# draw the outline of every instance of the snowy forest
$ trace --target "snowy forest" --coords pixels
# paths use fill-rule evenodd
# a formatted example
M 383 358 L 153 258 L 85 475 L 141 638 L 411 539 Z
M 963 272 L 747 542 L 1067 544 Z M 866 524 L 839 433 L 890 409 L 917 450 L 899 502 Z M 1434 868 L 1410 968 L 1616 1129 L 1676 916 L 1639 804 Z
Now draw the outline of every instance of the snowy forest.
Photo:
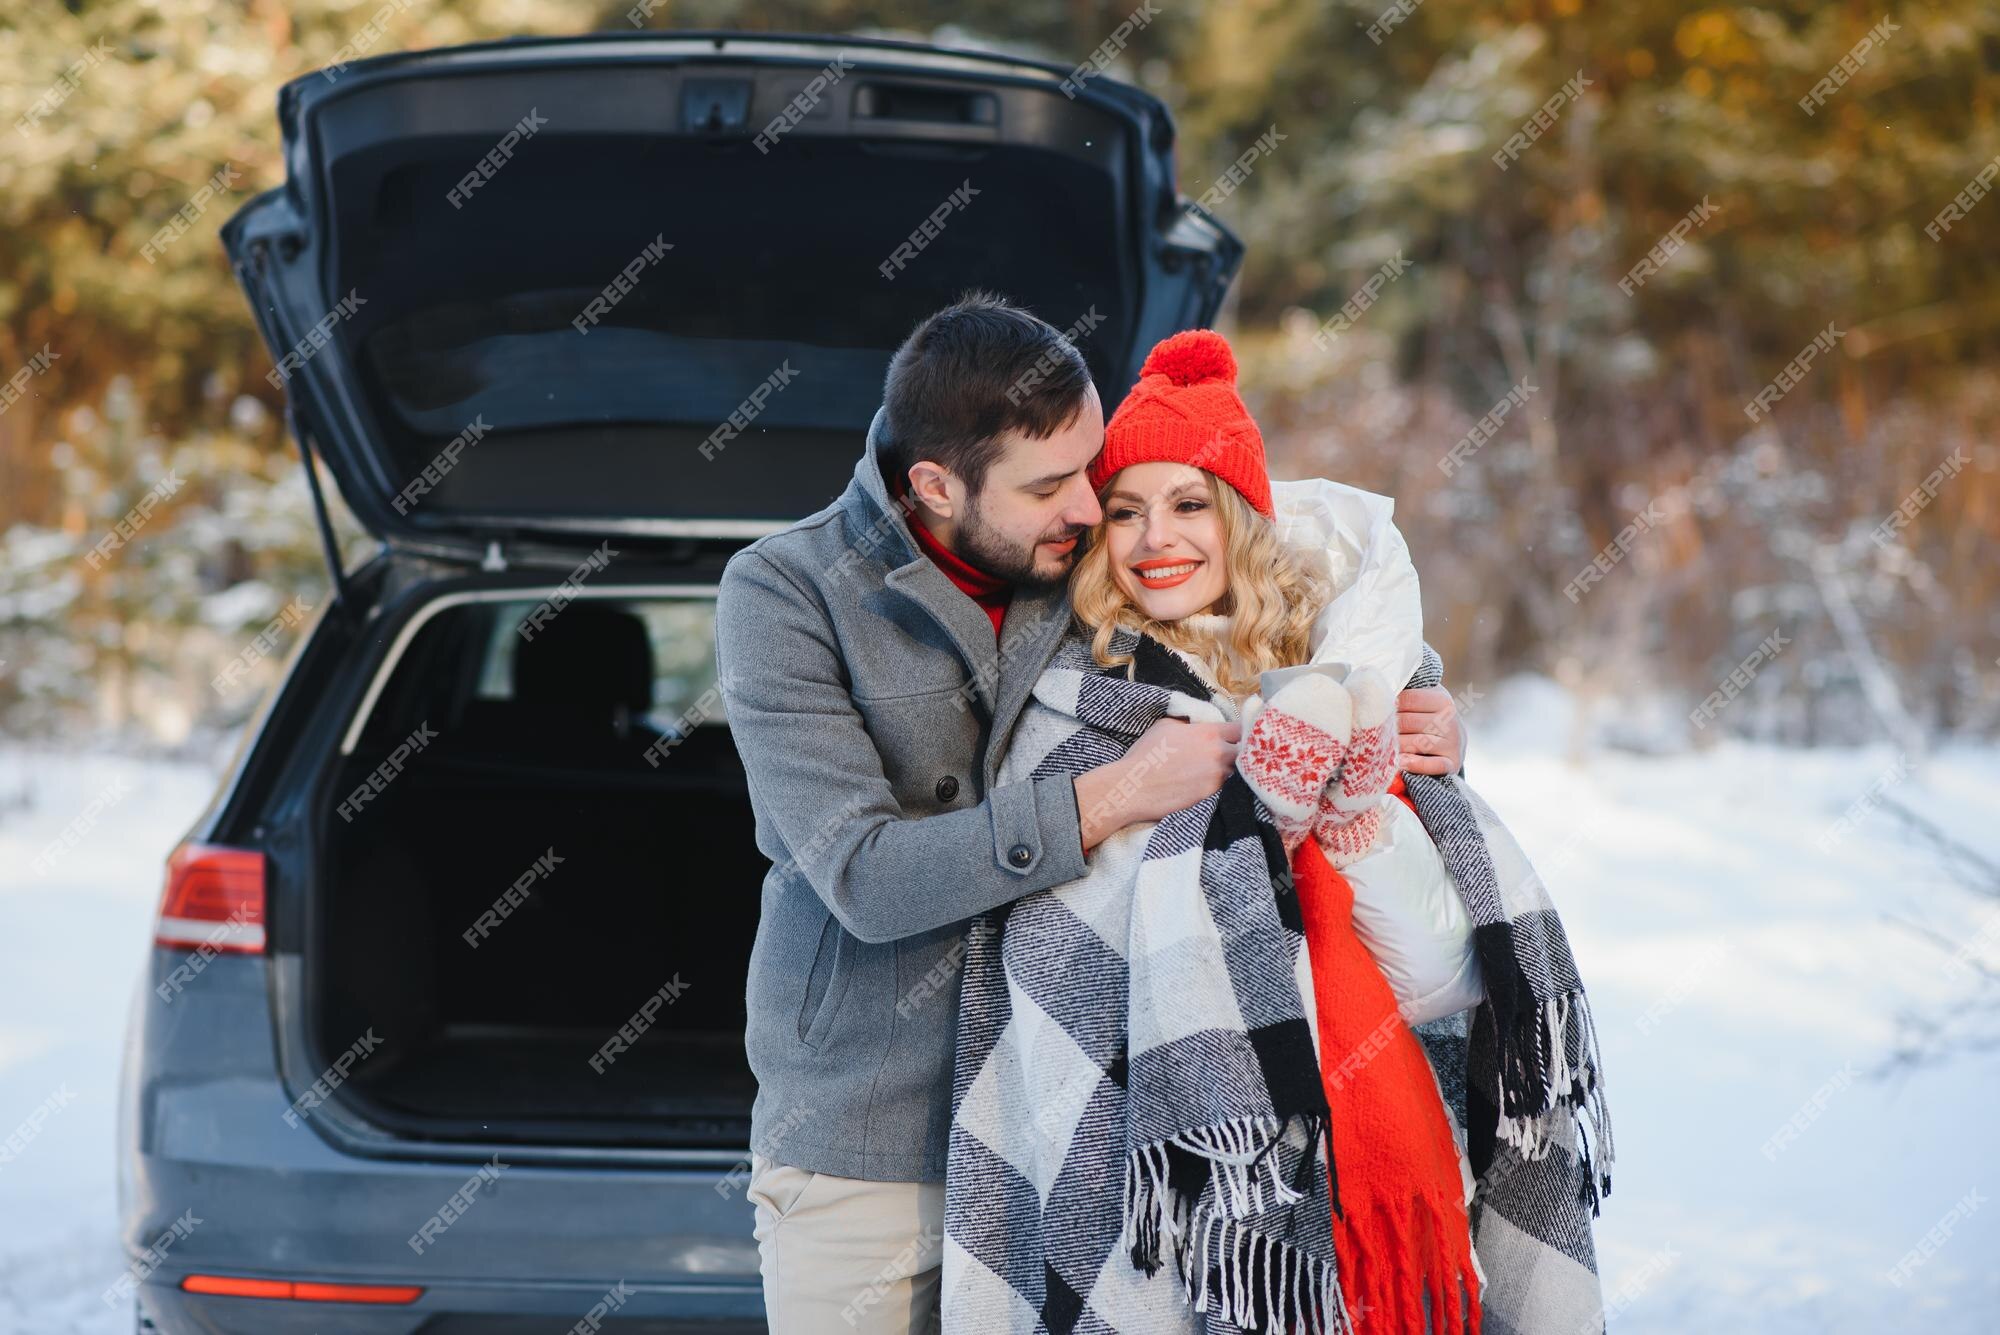
M 1524 671 L 1552 677 L 1586 701 L 1654 697 L 1682 720 L 1776 632 L 1783 647 L 1739 700 L 1674 743 L 1736 734 L 1799 743 L 1991 733 L 2000 722 L 2000 244 L 2000 205 L 1934 222 L 2000 152 L 2000 9 L 1962 0 L 1897 11 L 1819 4 L 1588 6 L 1580 0 L 1254 1 L 1146 9 L 1109 67 L 1176 110 L 1181 186 L 1244 237 L 1250 252 L 1220 322 L 1245 351 L 1244 383 L 1282 476 L 1326 475 L 1391 494 L 1425 580 L 1430 632 L 1462 693 Z M 262 346 L 215 235 L 241 201 L 280 182 L 274 90 L 337 55 L 459 42 L 521 32 L 727 27 L 901 35 L 1075 63 L 1128 16 L 1114 3 L 576 5 L 547 0 L 478 0 L 450 5 L 107 0 L 14 11 L 0 22 L 7 145 L 0 155 L 0 539 L 0 723 L 15 736 L 108 736 L 164 748 L 240 723 L 275 670 L 275 654 L 236 692 L 209 690 L 211 676 L 284 609 L 327 584 L 303 482 Z M 1468 448 L 1467 435 L 1511 394 L 1516 406 Z M 105 546 L 143 501 L 143 536 Z M 349 560 L 370 544 L 350 525 Z
M 276 98 L 284 83 L 341 60 L 525 34 L 700 30 L 860 34 L 1003 52 L 1128 80 L 1173 109 L 1179 189 L 1245 241 L 1248 255 L 1220 314 L 1277 477 L 1327 476 L 1389 495 L 1422 577 L 1426 628 L 1469 734 L 1465 775 L 1529 852 L 1588 978 L 1617 1126 L 1620 1179 L 1595 1227 L 1610 1331 L 1990 1333 L 2000 1306 L 2000 1211 L 1985 1207 L 2000 1077 L 2000 201 L 2000 5 L 1991 0 L 1608 4 L 1569 0 L 305 0 L 56 0 L 0 6 L 0 1015 L 0 1135 L 10 1209 L 0 1227 L 0 1329 L 123 1335 L 132 1310 L 101 1298 L 133 1264 L 115 1229 L 120 1065 L 160 942 L 162 863 L 188 833 L 330 585 L 312 500 L 271 361 L 217 237 L 227 217 L 283 180 Z M 711 646 L 671 629 L 660 674 L 710 684 Z M 376 550 L 321 470 L 346 566 Z M 721 900 L 757 886 L 694 884 L 676 862 L 643 889 Z M 384 938 L 424 924 L 421 903 L 384 918 Z M 238 1136 L 180 1119 L 191 1143 Z

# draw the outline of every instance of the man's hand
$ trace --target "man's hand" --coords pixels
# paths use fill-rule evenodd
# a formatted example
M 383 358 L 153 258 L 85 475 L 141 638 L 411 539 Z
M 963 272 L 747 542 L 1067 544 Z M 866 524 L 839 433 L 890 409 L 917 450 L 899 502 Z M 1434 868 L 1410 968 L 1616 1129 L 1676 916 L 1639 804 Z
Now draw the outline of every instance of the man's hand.
M 1452 775 L 1462 769 L 1465 750 L 1465 733 L 1452 696 L 1441 687 L 1404 689 L 1398 697 L 1398 769 L 1432 775 Z
M 1155 820 L 1189 807 L 1218 791 L 1234 766 L 1242 729 L 1235 723 L 1192 723 L 1174 717 L 1157 720 L 1120 759 L 1080 775 L 1074 781 L 1085 852 L 1127 825 Z

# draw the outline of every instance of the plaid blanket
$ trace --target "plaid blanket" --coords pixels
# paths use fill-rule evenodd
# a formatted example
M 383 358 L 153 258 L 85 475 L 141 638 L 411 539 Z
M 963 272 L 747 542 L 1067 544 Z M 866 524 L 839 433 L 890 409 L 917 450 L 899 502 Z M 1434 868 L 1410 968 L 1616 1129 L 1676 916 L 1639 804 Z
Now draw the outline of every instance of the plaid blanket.
M 1155 826 L 1132 827 L 1098 847 L 1088 876 L 977 919 L 968 934 L 955 1077 L 943 1285 L 946 1332 L 1349 1330 L 1334 1275 L 1325 1192 L 1301 1190 L 1327 1154 L 1305 962 L 1281 847 L 1262 807 L 1235 778 L 1214 798 Z M 1610 1186 L 1612 1145 L 1594 1024 L 1560 919 L 1517 843 L 1463 779 L 1405 774 L 1406 788 L 1469 910 L 1490 998 L 1474 1011 L 1417 1027 L 1478 1179 L 1470 1210 L 1483 1277 L 1482 1324 L 1488 1335 L 1588 1335 L 1605 1327 L 1590 1219 Z M 1117 758 L 1159 716 L 1214 718 L 1207 687 L 1154 641 L 1120 637 L 1119 650 L 1138 655 L 1134 682 L 1097 667 L 1074 635 L 1060 647 L 1014 737 L 1004 774 L 1078 773 Z M 1412 686 L 1438 685 L 1442 665 L 1427 645 Z
M 1239 776 L 1213 797 L 1154 825 L 1132 826 L 1094 849 L 1089 875 L 983 915 L 967 931 L 947 1183 L 942 1309 L 945 1332 L 966 1335 L 1265 1330 L 1350 1332 L 1334 1266 L 1328 1173 L 1327 1107 L 1320 1081 L 1301 925 L 1276 830 Z M 1014 736 L 1002 775 L 1076 774 L 1117 758 L 1161 716 L 1223 721 L 1198 679 L 1154 641 L 1128 636 L 1119 647 L 1138 654 L 1136 681 L 1097 668 L 1082 637 L 1069 636 L 1042 675 Z

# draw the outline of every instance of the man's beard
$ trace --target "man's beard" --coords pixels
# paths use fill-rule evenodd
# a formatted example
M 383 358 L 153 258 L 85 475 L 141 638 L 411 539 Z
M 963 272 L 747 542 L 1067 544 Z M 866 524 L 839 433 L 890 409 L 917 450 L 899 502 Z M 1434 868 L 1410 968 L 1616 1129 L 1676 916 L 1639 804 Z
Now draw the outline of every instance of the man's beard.
M 958 554 L 975 567 L 1018 587 L 1039 591 L 1060 586 L 1067 580 L 1088 539 L 1088 528 L 1068 528 L 1061 534 L 1044 534 L 1038 541 L 1059 541 L 1073 533 L 1078 544 L 1059 559 L 1054 569 L 1039 568 L 1036 563 L 1036 543 L 1022 546 L 1010 542 L 984 523 L 977 501 L 968 502 L 967 512 L 956 533 Z

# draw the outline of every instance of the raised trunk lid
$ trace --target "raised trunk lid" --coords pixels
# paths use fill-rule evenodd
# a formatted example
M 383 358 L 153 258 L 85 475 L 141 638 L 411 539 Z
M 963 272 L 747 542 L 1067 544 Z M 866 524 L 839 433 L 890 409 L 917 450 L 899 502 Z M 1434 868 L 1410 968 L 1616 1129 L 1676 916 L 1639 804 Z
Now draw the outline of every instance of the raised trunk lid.
M 385 57 L 294 79 L 279 97 L 288 182 L 246 204 L 223 231 L 286 388 L 357 518 L 384 539 L 476 556 L 496 542 L 570 546 L 752 536 L 825 505 L 851 475 L 892 351 L 918 320 L 973 286 L 1002 292 L 1077 335 L 1109 409 L 1158 337 L 1211 319 L 1242 253 L 1237 239 L 1175 192 L 1170 117 L 1154 97 L 1104 78 L 1068 83 L 1058 67 L 871 40 L 644 35 L 520 41 Z

